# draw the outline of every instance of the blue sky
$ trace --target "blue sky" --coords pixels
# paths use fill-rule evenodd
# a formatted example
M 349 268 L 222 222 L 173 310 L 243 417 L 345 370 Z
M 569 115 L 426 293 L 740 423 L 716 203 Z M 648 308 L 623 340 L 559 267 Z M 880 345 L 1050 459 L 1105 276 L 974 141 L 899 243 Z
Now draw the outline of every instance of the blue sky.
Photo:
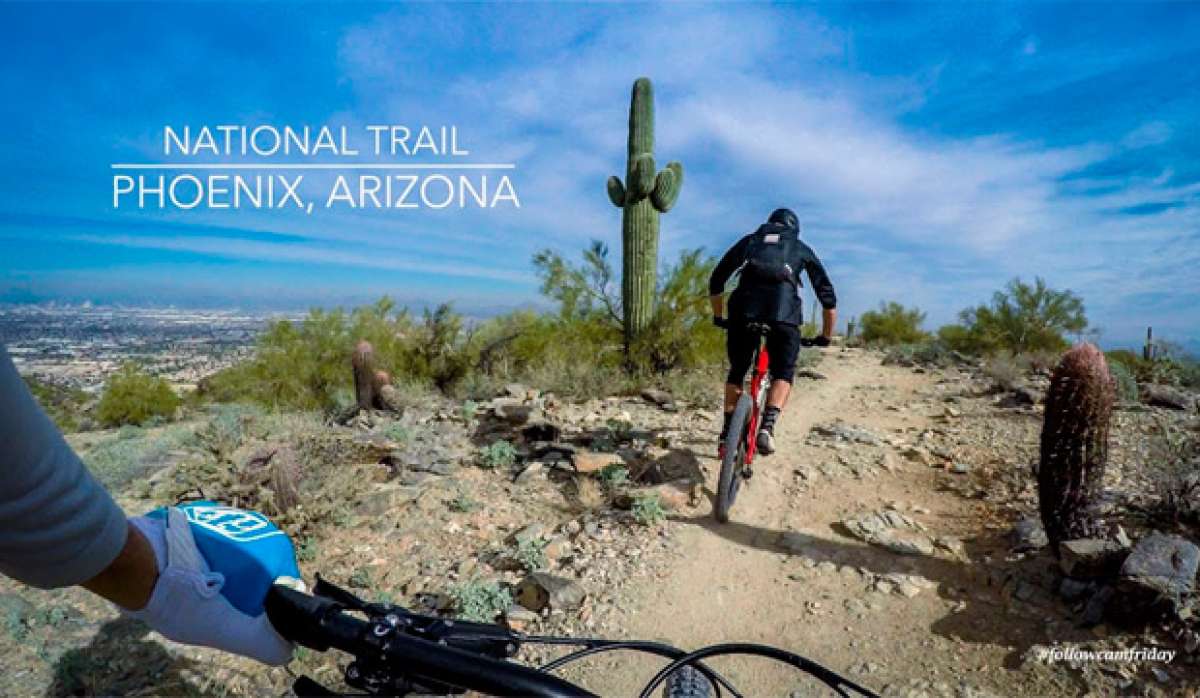
M 634 77 L 647 74 L 656 82 L 658 159 L 681 159 L 687 175 L 677 208 L 662 218 L 664 263 L 691 246 L 717 254 L 779 204 L 795 208 L 837 286 L 845 318 L 887 299 L 918 305 L 934 328 L 1020 274 L 1078 291 L 1106 343 L 1134 343 L 1149 323 L 1162 336 L 1196 346 L 1200 328 L 1200 5 L 1180 3 L 1047 4 L 625 5 L 88 5 L 0 5 L 0 260 L 0 301 L 56 300 L 290 308 L 362 302 L 386 293 L 414 305 L 450 299 L 466 312 L 485 313 L 539 301 L 530 256 L 547 245 L 573 257 L 593 237 L 619 248 L 620 212 L 608 203 L 603 180 L 624 168 L 628 92 Z M 136 211 L 112 209 L 110 163 L 162 161 L 162 127 L 226 124 L 456 124 L 473 160 L 514 163 L 521 209 L 414 211 Z

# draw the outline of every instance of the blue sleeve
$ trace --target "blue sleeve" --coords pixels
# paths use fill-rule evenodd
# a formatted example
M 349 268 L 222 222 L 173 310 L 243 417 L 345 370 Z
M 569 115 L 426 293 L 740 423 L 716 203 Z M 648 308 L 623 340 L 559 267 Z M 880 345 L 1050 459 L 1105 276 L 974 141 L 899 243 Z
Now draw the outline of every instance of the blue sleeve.
M 0 345 L 0 573 L 41 589 L 68 586 L 88 581 L 109 565 L 124 547 L 128 529 L 126 518 L 107 491 L 94 479 L 29 392 L 4 347 Z

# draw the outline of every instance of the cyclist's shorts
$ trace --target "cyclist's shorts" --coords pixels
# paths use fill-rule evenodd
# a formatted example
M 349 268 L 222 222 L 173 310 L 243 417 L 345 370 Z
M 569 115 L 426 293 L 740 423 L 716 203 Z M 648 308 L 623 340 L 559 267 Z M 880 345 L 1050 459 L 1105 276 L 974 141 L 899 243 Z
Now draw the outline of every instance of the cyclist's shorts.
M 772 325 L 766 341 L 769 358 L 769 370 L 773 379 L 792 382 L 797 358 L 801 347 L 801 336 L 798 326 L 787 324 Z M 751 365 L 760 336 L 739 326 L 729 327 L 727 334 L 727 353 L 730 364 L 727 383 L 741 386 Z

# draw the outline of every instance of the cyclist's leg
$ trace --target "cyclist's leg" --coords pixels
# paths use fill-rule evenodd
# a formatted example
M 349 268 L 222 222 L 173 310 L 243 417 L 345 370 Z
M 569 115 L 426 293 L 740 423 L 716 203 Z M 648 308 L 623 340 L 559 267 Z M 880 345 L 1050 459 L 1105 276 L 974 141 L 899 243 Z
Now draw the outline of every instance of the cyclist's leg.
M 745 376 L 750 367 L 759 340 L 757 336 L 742 327 L 733 326 L 728 329 L 726 340 L 727 355 L 730 363 L 730 369 L 726 377 L 726 383 L 724 387 L 723 424 L 719 444 L 723 444 L 725 435 L 727 434 L 730 418 L 742 393 Z
M 767 338 L 767 344 L 770 361 L 769 369 L 772 377 L 772 383 L 768 394 L 758 438 L 758 447 L 765 455 L 775 452 L 774 433 L 776 422 L 790 394 L 796 361 L 800 350 L 800 333 L 797 327 L 790 325 L 775 325 Z

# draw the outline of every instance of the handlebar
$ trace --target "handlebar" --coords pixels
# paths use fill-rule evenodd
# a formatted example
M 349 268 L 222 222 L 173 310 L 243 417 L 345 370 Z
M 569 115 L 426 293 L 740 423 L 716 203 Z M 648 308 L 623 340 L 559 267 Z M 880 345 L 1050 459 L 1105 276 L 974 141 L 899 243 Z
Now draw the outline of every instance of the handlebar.
M 267 615 L 275 629 L 286 639 L 318 651 L 326 651 L 332 647 L 355 656 L 358 660 L 347 669 L 347 681 L 374 692 L 389 692 L 408 689 L 410 676 L 415 685 L 475 690 L 496 696 L 536 696 L 540 698 L 574 698 L 594 695 L 560 678 L 490 656 L 485 652 L 452 646 L 456 632 L 471 644 L 489 646 L 488 639 L 498 640 L 504 645 L 489 647 L 511 657 L 519 649 L 520 635 L 495 626 L 468 623 L 460 634 L 457 621 L 424 617 L 391 608 L 393 612 L 363 620 L 346 613 L 350 608 L 336 600 L 306 594 L 281 585 L 275 585 L 268 594 L 265 605 Z M 443 634 L 439 642 L 416 636 L 413 632 Z M 402 666 L 405 675 L 393 676 L 391 669 Z M 488 635 L 481 641 L 478 634 L 483 627 Z M 369 605 L 360 610 L 372 610 Z
M 532 696 L 536 698 L 596 698 L 595 694 L 547 672 L 596 653 L 625 649 L 646 652 L 673 660 L 643 689 L 642 696 L 686 665 L 699 672 L 720 697 L 724 686 L 732 698 L 742 698 L 728 680 L 701 662 L 706 657 L 731 654 L 747 654 L 771 658 L 805 672 L 844 698 L 850 698 L 847 690 L 871 698 L 879 698 L 875 693 L 808 659 L 774 647 L 740 643 L 712 646 L 689 652 L 657 642 L 530 636 L 501 626 L 422 615 L 394 605 L 368 602 L 318 577 L 312 595 L 283 584 L 274 584 L 265 600 L 265 611 L 274 628 L 288 640 L 321 652 L 334 648 L 355 657 L 343 673 L 347 684 L 370 694 L 400 696 L 415 693 L 443 695 L 471 690 L 497 696 Z M 524 643 L 582 647 L 538 669 L 509 662 Z M 292 685 L 297 697 L 340 695 L 301 675 Z

